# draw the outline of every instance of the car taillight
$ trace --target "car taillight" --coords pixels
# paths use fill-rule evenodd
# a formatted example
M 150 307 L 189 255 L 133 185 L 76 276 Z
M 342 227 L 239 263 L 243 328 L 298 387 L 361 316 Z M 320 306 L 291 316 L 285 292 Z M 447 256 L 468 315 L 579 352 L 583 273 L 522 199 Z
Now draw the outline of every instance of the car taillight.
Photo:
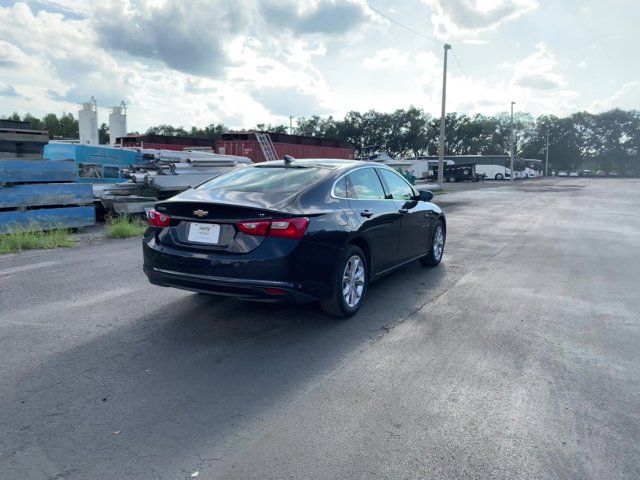
M 309 219 L 305 217 L 297 217 L 299 218 L 280 219 L 276 219 L 271 222 L 270 236 L 274 237 L 295 239 L 298 240 L 302 238 L 309 224 Z
M 237 223 L 237 228 L 242 232 L 249 235 L 264 236 L 268 236 L 282 238 L 287 238 L 297 240 L 301 239 L 306 231 L 310 220 L 306 217 L 299 217 L 295 218 L 290 218 L 244 222 Z
M 268 232 L 270 225 L 271 221 L 253 221 L 251 222 L 245 222 L 237 223 L 238 229 L 244 233 L 250 235 L 262 236 L 266 236 Z
M 158 227 L 160 228 L 169 227 L 171 222 L 171 217 L 165 214 L 159 212 L 153 209 L 149 211 L 147 217 L 149 226 Z

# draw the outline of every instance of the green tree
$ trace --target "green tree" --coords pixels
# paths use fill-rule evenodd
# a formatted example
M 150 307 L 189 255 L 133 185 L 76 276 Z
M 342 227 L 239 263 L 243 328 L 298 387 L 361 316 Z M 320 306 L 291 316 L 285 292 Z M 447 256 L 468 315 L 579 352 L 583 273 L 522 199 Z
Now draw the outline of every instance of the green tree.
M 22 121 L 22 119 L 19 113 L 18 112 L 14 112 L 10 115 L 5 117 L 7 120 L 16 121 Z
M 284 125 L 278 125 L 266 124 L 262 123 L 256 125 L 255 130 L 259 131 L 272 132 L 277 133 L 288 134 L 289 132 L 288 128 Z
M 514 120 L 515 154 L 525 158 L 544 158 L 546 151 L 546 134 L 550 139 L 549 160 L 551 170 L 593 168 L 610 171 L 615 169 L 623 173 L 633 170 L 640 175 L 640 112 L 636 110 L 613 110 L 597 114 L 578 112 L 563 118 L 545 114 L 536 119 L 525 113 L 516 113 Z M 342 119 L 316 116 L 298 119 L 295 133 L 301 135 L 341 139 L 353 145 L 357 155 L 361 155 L 365 146 L 376 146 L 393 156 L 413 156 L 437 153 L 440 120 L 411 105 L 408 109 L 399 109 L 389 113 L 370 110 L 366 112 L 349 111 Z M 510 115 L 505 112 L 491 116 L 458 114 L 454 112 L 446 115 L 445 153 L 458 155 L 475 154 L 508 154 L 510 150 Z M 72 114 L 63 112 L 61 116 L 51 113 L 39 118 L 27 113 L 22 116 L 16 111 L 4 118 L 31 122 L 33 129 L 48 130 L 50 138 L 78 138 L 78 123 Z M 179 136 L 217 140 L 227 129 L 222 123 L 212 124 L 201 128 L 193 126 L 187 129 L 166 124 L 149 127 L 147 134 Z M 287 127 L 283 125 L 258 124 L 255 129 L 287 133 Z M 99 134 L 101 142 L 108 142 L 108 127 L 102 123 Z
M 182 126 L 178 127 L 174 127 L 170 125 L 166 124 L 159 124 L 161 125 L 150 127 L 146 132 L 147 135 L 153 135 L 176 136 L 188 136 L 189 132 L 186 131 Z
M 49 137 L 53 139 L 57 136 L 60 131 L 60 121 L 57 116 L 57 115 L 53 113 L 48 113 L 50 114 L 45 115 L 42 120 L 44 124 L 44 129 L 49 132 Z
M 79 138 L 79 127 L 78 122 L 71 113 L 63 113 L 59 120 L 59 136 L 63 138 L 68 138 L 70 139 Z

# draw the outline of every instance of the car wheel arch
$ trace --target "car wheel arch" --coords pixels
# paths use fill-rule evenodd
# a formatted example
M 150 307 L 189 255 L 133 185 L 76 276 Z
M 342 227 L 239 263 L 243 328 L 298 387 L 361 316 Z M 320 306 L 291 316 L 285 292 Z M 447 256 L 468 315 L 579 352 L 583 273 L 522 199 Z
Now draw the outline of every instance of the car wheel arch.
M 446 219 L 445 216 L 441 214 L 441 215 L 437 216 L 439 217 L 436 219 L 441 221 L 443 225 L 444 232 L 446 235 L 447 229 Z
M 445 237 L 446 239 L 447 232 L 447 228 L 446 219 L 444 215 L 445 214 L 440 213 L 435 219 L 433 222 L 432 226 L 429 230 L 430 233 L 429 233 L 427 241 L 430 245 L 432 240 L 435 233 L 435 229 L 438 221 L 440 221 L 442 225 Z
M 362 251 L 364 253 L 367 264 L 367 268 L 369 279 L 371 279 L 372 273 L 372 260 L 371 251 L 368 242 L 364 238 L 360 237 L 356 237 L 351 239 L 346 243 L 345 248 L 349 245 L 354 245 L 359 247 Z

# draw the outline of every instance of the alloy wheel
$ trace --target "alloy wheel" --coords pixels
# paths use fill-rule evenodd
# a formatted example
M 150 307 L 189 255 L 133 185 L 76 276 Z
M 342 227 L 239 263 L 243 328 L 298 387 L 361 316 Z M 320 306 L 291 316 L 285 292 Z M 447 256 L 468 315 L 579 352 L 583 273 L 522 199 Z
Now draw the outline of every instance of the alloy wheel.
M 361 300 L 365 284 L 365 269 L 364 264 L 360 256 L 354 255 L 349 258 L 346 264 L 343 274 L 342 285 L 342 292 L 345 303 L 349 308 L 353 308 L 357 306 Z
M 433 239 L 433 243 L 432 248 L 433 258 L 438 262 L 441 258 L 443 253 L 444 247 L 444 231 L 442 225 L 438 225 L 435 233 Z

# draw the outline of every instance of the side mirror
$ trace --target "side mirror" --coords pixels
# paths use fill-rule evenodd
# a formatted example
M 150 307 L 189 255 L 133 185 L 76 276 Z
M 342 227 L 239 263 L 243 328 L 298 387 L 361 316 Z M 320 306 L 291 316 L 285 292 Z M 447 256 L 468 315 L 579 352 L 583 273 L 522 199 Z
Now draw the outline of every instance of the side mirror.
M 434 195 L 431 191 L 425 190 L 420 190 L 419 193 L 418 200 L 421 201 L 429 202 L 433 199 Z

